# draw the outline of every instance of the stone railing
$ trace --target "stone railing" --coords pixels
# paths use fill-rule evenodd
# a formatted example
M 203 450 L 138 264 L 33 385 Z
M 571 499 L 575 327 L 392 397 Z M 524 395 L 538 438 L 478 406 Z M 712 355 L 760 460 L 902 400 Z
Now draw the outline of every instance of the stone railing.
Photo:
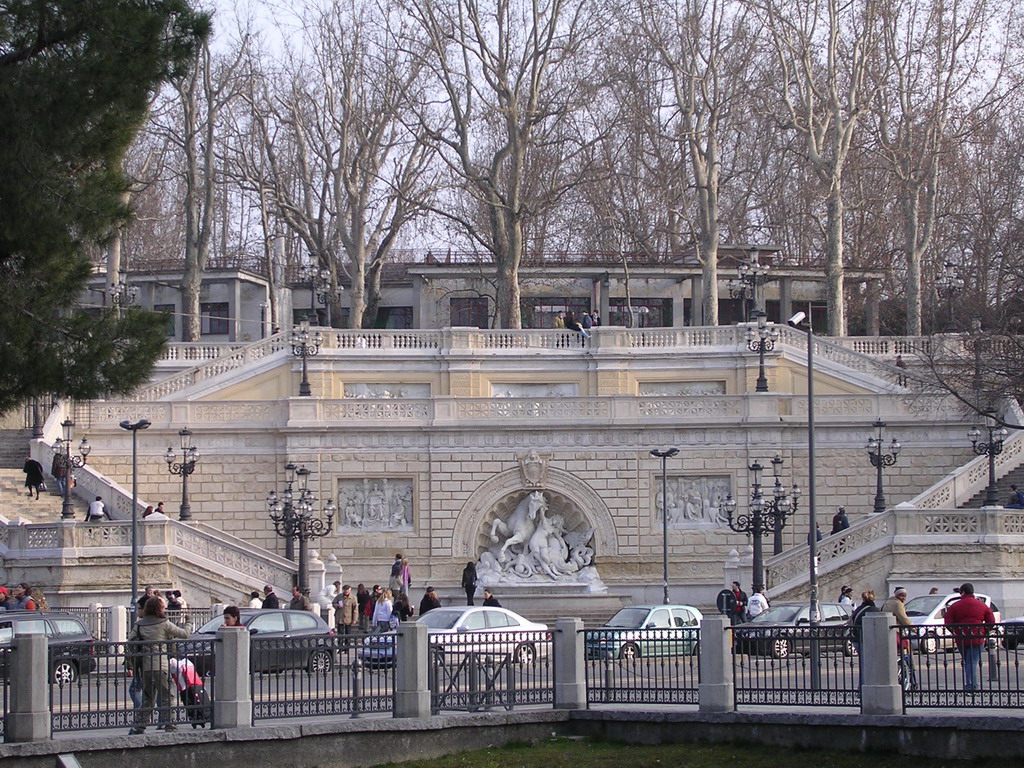
M 248 345 L 245 344 L 234 343 L 173 342 L 167 344 L 156 363 L 181 363 L 185 362 L 192 363 L 215 360 L 230 354 Z

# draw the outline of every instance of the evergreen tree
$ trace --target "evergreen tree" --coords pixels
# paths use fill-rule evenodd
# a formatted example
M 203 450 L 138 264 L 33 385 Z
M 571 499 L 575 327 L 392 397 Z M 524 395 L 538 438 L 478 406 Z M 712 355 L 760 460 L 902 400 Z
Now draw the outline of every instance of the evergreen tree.
M 127 214 L 121 197 L 129 184 L 122 171 L 123 154 L 141 124 L 157 87 L 189 66 L 197 42 L 209 32 L 209 17 L 194 11 L 185 0 L 0 0 L 0 183 L 0 412 L 36 394 L 51 392 L 59 396 L 86 398 L 108 393 L 126 394 L 145 380 L 164 342 L 164 318 L 140 309 L 87 314 L 76 304 L 90 273 L 88 248 L 103 245 Z

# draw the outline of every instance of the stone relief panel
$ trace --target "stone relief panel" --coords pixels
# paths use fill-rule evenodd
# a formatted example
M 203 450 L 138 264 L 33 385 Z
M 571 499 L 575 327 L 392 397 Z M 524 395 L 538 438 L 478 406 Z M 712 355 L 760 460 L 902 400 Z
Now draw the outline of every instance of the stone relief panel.
M 724 475 L 708 476 L 668 476 L 666 484 L 667 490 L 668 528 L 676 530 L 725 528 L 728 524 L 723 502 L 732 491 L 731 477 Z M 660 473 L 653 473 L 651 482 L 654 498 L 656 527 L 660 527 L 664 508 Z
M 338 533 L 349 533 L 369 531 L 413 531 L 413 510 L 414 482 L 412 478 L 344 478 L 338 480 Z
M 536 397 L 579 397 L 579 388 L 577 383 L 491 383 L 492 397 L 499 398 Z
M 393 399 L 416 398 L 429 398 L 431 394 L 430 383 L 377 384 L 373 383 L 352 383 L 344 385 L 344 397 L 358 399 Z
M 691 396 L 722 395 L 726 393 L 725 381 L 684 381 L 682 382 L 640 382 L 638 386 L 638 395 L 643 396 Z

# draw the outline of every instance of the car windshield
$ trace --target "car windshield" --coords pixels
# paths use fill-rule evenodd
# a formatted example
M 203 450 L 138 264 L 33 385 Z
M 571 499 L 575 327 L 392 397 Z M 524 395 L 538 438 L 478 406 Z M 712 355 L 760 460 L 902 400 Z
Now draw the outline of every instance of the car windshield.
M 906 603 L 905 607 L 907 615 L 919 617 L 930 615 L 947 597 L 943 595 L 927 595 L 913 598 Z
M 448 611 L 441 609 L 434 609 L 417 619 L 417 621 L 426 625 L 430 629 L 440 630 L 452 628 L 463 614 L 463 611 Z
M 751 620 L 751 623 L 782 623 L 795 621 L 803 609 L 802 605 L 780 605 L 763 612 Z
M 633 629 L 641 627 L 648 614 L 648 609 L 644 608 L 623 608 L 607 621 L 604 626 L 608 628 L 628 628 Z

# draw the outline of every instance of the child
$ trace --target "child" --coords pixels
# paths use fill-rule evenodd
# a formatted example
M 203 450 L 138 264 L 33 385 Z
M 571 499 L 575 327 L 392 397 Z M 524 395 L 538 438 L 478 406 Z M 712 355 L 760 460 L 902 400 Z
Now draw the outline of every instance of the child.
M 194 729 L 202 727 L 205 723 L 210 722 L 212 713 L 209 699 L 201 678 L 197 674 L 194 664 L 186 658 L 171 658 L 168 663 L 169 672 L 178 690 L 181 702 L 185 708 L 186 718 L 191 722 Z

